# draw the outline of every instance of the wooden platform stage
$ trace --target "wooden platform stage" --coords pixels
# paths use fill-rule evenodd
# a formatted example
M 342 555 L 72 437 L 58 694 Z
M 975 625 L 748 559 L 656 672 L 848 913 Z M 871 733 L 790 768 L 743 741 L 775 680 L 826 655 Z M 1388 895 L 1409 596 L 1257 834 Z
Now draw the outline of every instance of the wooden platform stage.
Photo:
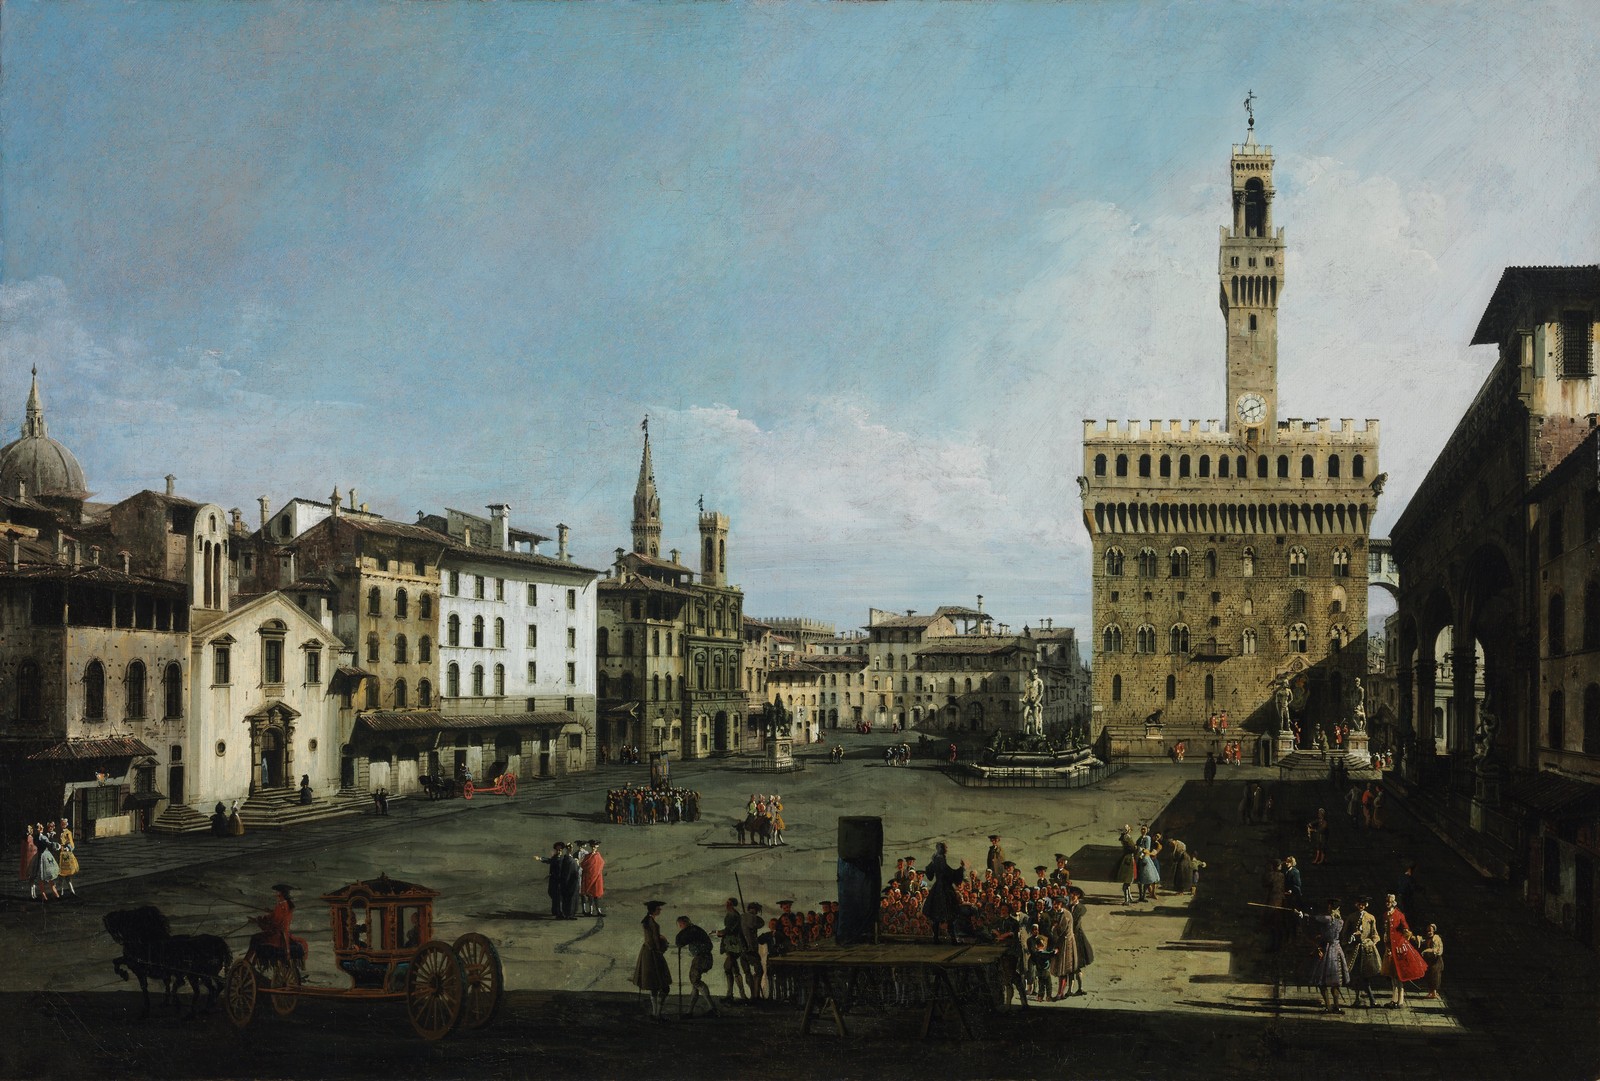
M 925 1039 L 932 1030 L 934 1019 L 955 1020 L 965 1038 L 975 1038 L 962 1003 L 962 990 L 977 990 L 982 998 L 997 1005 L 1001 994 L 1000 967 L 1003 948 L 991 945 L 946 945 L 884 943 L 849 946 L 826 945 L 767 959 L 772 976 L 793 978 L 806 983 L 805 1008 L 801 1024 L 802 1035 L 810 1032 L 811 1022 L 827 1007 L 841 1036 L 848 1034 L 842 1013 L 853 1005 L 865 982 L 907 984 L 925 1001 L 921 1034 Z

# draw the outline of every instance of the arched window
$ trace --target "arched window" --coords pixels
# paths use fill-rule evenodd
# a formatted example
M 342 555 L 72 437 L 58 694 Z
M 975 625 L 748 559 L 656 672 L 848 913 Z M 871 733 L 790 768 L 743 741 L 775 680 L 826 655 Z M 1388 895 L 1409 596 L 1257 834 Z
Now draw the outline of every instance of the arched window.
M 1139 476 L 1143 478 L 1149 478 L 1151 475 L 1151 455 L 1147 454 L 1142 454 L 1139 459 Z
M 1255 554 L 1253 547 L 1246 547 L 1242 554 L 1241 575 L 1246 578 L 1253 577 Z
M 1123 636 L 1119 624 L 1109 624 L 1102 631 L 1102 652 L 1108 654 L 1121 653 L 1123 646 Z
M 1172 473 L 1172 463 L 1170 455 L 1161 455 L 1159 462 L 1159 475 L 1164 478 L 1170 478 Z
M 504 696 L 505 692 L 505 666 L 502 664 L 496 664 L 494 668 L 494 694 L 498 696 Z
M 393 708 L 398 710 L 408 708 L 408 693 L 406 681 L 402 678 L 395 681 L 392 693 L 392 702 Z
M 481 615 L 473 617 L 473 626 L 472 633 L 473 635 L 472 646 L 482 648 L 485 644 L 485 623 L 484 619 Z
M 1157 576 L 1157 554 L 1153 548 L 1142 548 L 1138 556 L 1138 569 L 1140 578 L 1153 578 Z
M 669 701 L 673 700 L 673 677 L 670 673 L 665 676 L 665 689 L 666 699 Z
M 1105 575 L 1111 577 L 1121 577 L 1124 572 L 1124 552 L 1118 547 L 1113 546 L 1107 549 L 1104 556 Z
M 1254 655 L 1257 651 L 1257 635 L 1255 629 L 1245 629 L 1242 635 L 1241 652 L 1245 655 Z
M 494 642 L 496 648 L 505 648 L 505 622 L 503 618 L 496 617 L 494 625 Z
M 1314 457 L 1308 454 L 1302 456 L 1301 467 L 1301 475 L 1302 479 L 1311 479 L 1315 477 Z
M 1330 454 L 1327 463 L 1327 476 L 1331 479 L 1338 479 L 1341 475 L 1341 464 L 1339 455 L 1335 454 Z
M 1547 721 L 1547 746 L 1556 750 L 1564 749 L 1564 728 L 1565 714 L 1564 691 L 1556 690 L 1549 695 Z
M 425 635 L 419 638 L 417 649 L 417 657 L 419 663 L 429 663 L 431 660 L 431 638 Z
M 1308 650 L 1309 631 L 1304 623 L 1296 623 L 1290 627 L 1288 632 L 1289 652 L 1305 654 Z
M 1585 585 L 1584 606 L 1583 645 L 1585 649 L 1600 649 L 1600 584 L 1592 581 Z
M 597 672 L 597 697 L 603 699 L 609 696 L 609 678 L 605 672 Z
M 1170 702 L 1176 699 L 1176 681 L 1175 676 L 1169 674 L 1166 678 L 1165 684 L 1166 700 Z
M 364 681 L 365 689 L 365 708 L 371 710 L 378 709 L 380 705 L 380 688 L 378 678 L 370 677 Z
M 1337 578 L 1348 578 L 1350 573 L 1350 553 L 1348 549 L 1343 547 L 1336 547 L 1332 554 L 1332 575 Z
M 422 708 L 429 708 L 432 704 L 432 687 L 430 681 L 426 679 L 419 680 L 417 694 L 418 706 Z
M 1125 454 L 1119 454 L 1116 459 L 1116 476 L 1125 478 L 1128 474 L 1128 456 Z
M 1269 461 L 1266 455 L 1258 455 L 1257 460 L 1257 478 L 1264 479 L 1269 476 Z
M 1364 456 L 1358 454 L 1353 456 L 1352 463 L 1352 477 L 1356 479 L 1363 479 L 1365 468 Z
M 1215 694 L 1215 687 L 1214 676 L 1211 674 L 1206 674 L 1204 682 L 1204 697 L 1207 702 L 1214 700 Z
M 1111 696 L 1113 702 L 1120 702 L 1122 698 L 1122 680 L 1120 675 L 1113 675 L 1111 683 Z
M 1349 645 L 1350 635 L 1348 628 L 1342 624 L 1336 624 L 1330 630 L 1329 635 L 1331 651 L 1335 653 L 1340 653 Z
M 394 644 L 394 655 L 395 663 L 400 664 L 408 663 L 408 643 L 406 635 L 401 634 L 396 636 Z
M 1246 237 L 1263 237 L 1267 211 L 1267 201 L 1262 180 L 1258 177 L 1252 177 L 1246 181 L 1243 193 L 1243 214 Z
M 1169 572 L 1171 577 L 1189 577 L 1189 553 L 1187 549 L 1182 547 L 1174 547 L 1169 554 Z
M 1169 652 L 1176 655 L 1187 654 L 1190 648 L 1188 627 L 1184 624 L 1179 623 L 1172 626 L 1169 631 Z
M 1292 616 L 1302 616 L 1306 613 L 1307 605 L 1307 595 L 1305 591 L 1300 589 L 1294 589 L 1290 594 L 1288 610 L 1288 614 Z
M 472 695 L 475 697 L 483 697 L 485 693 L 485 671 L 482 665 L 473 665 L 471 676 L 472 682 Z
M 105 668 L 99 660 L 93 660 L 86 666 L 84 678 L 84 712 L 86 720 L 96 721 L 105 720 Z
M 395 617 L 398 619 L 404 619 L 408 618 L 408 592 L 403 586 L 397 590 L 395 600 Z M 403 687 L 399 689 L 403 691 Z
M 633 653 L 633 633 L 631 629 L 624 629 L 622 656 L 631 656 Z
M 449 617 L 447 623 L 447 644 L 451 646 L 460 646 L 460 618 L 458 614 L 452 613 Z
M 1289 566 L 1289 576 L 1294 577 L 1306 577 L 1308 565 L 1307 550 L 1302 546 L 1296 545 L 1290 548 L 1288 560 Z
M 366 658 L 368 663 L 377 663 L 379 659 L 379 638 L 376 632 L 371 632 L 367 638 L 367 643 Z
M 1230 457 L 1227 455 L 1219 455 L 1218 460 L 1218 477 L 1222 479 L 1228 479 L 1230 476 Z
M 1206 574 L 1208 578 L 1213 578 L 1217 577 L 1218 569 L 1218 559 L 1215 550 L 1208 550 L 1205 557 L 1206 563 Z
M 1565 615 L 1564 596 L 1557 592 L 1549 598 L 1547 615 L 1548 629 L 1548 648 L 1550 656 L 1556 656 L 1566 652 L 1565 631 Z
M 446 675 L 446 696 L 454 698 L 460 696 L 460 668 L 457 663 L 453 662 L 448 665 Z
M 432 597 L 429 593 L 424 593 L 419 596 L 418 609 L 419 607 L 419 618 L 425 620 L 431 619 L 432 615 Z
M 145 665 L 140 661 L 133 661 L 127 666 L 125 676 L 126 716 L 131 719 L 143 719 L 146 715 L 145 703 L 146 675 Z
M 1586 687 L 1584 699 L 1584 710 L 1582 744 L 1582 749 L 1585 754 L 1600 754 L 1600 685 L 1592 683 Z
M 1107 470 L 1107 457 L 1104 453 L 1096 455 L 1094 462 L 1094 475 L 1098 477 L 1102 477 L 1106 476 Z
M 381 615 L 381 593 L 379 588 L 375 586 L 368 591 L 368 615 L 377 616 Z
M 1198 475 L 1202 478 L 1209 478 L 1211 475 L 1211 459 L 1209 455 L 1200 455 L 1198 465 Z
M 1152 625 L 1144 624 L 1139 627 L 1137 633 L 1136 653 L 1144 654 L 1151 654 L 1156 652 L 1156 631 Z
M 1280 479 L 1287 479 L 1289 475 L 1289 457 L 1286 455 L 1279 455 L 1276 461 L 1276 476 Z
M 164 719 L 174 719 L 183 717 L 183 683 L 181 666 L 174 661 L 166 665 L 163 672 Z
M 952 677 L 948 679 L 947 686 L 947 693 L 953 696 L 956 692 L 956 680 Z
M 1186 454 L 1179 457 L 1178 466 L 1180 478 L 1188 478 L 1191 474 L 1191 457 Z
M 597 656 L 603 658 L 609 656 L 609 633 L 608 629 L 603 627 L 598 629 L 597 634 Z

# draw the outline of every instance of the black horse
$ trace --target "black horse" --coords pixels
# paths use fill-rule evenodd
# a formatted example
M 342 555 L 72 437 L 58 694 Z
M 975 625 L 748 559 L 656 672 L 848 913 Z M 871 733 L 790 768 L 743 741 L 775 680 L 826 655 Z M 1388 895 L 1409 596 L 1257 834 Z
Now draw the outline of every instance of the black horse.
M 150 1010 L 149 979 L 160 980 L 164 986 L 163 1002 L 176 1005 L 180 988 L 186 980 L 192 989 L 190 1016 L 195 1013 L 199 1005 L 201 983 L 206 985 L 208 996 L 204 1009 L 207 1013 L 215 1003 L 223 984 L 223 975 L 232 960 L 231 950 L 222 938 L 212 935 L 172 935 L 167 918 L 154 906 L 147 905 L 134 909 L 109 912 L 103 919 L 105 930 L 123 949 L 123 954 L 112 962 L 116 974 L 125 981 L 132 975 L 137 977 L 143 997 L 141 1018 L 148 1017 Z
M 459 794 L 460 788 L 456 781 L 441 774 L 421 774 L 418 779 L 420 784 L 429 800 L 447 799 L 454 798 Z
M 737 833 L 740 845 L 746 845 L 748 836 L 751 843 L 770 846 L 774 844 L 774 832 L 771 819 L 763 816 L 747 815 L 744 819 L 735 822 L 732 828 Z

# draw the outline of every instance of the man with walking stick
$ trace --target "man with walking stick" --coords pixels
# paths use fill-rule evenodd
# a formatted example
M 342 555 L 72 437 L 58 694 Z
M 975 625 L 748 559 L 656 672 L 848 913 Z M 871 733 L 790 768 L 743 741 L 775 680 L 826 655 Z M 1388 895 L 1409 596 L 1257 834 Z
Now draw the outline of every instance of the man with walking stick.
M 676 942 L 679 952 L 679 979 L 680 1015 L 693 1019 L 696 1007 L 703 995 L 711 1017 L 718 1014 L 712 993 L 701 977 L 712 968 L 712 946 L 708 933 L 693 923 L 687 915 L 680 915 L 677 919 L 678 931 Z M 689 974 L 690 985 L 693 991 L 686 1015 L 682 1013 L 682 953 L 687 948 L 691 960 Z
M 653 900 L 646 903 L 646 915 L 641 921 L 643 940 L 636 962 L 633 982 L 650 997 L 651 1019 L 665 1024 L 666 1020 L 661 1011 L 672 985 L 672 977 L 664 957 L 668 943 L 662 934 L 656 917 L 665 905 L 663 901 Z

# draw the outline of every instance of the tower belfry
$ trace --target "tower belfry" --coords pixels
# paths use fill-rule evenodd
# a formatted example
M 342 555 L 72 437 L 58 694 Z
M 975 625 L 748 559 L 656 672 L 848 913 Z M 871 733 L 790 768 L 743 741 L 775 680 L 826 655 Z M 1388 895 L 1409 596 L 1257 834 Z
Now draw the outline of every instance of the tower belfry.
M 643 449 L 640 470 L 634 497 L 634 513 L 632 525 L 633 552 L 659 558 L 662 525 L 660 514 L 660 502 L 655 485 L 648 430 L 648 416 L 641 425 L 644 435 Z
M 1219 249 L 1220 305 L 1226 321 L 1226 417 L 1229 430 L 1246 443 L 1272 439 L 1276 429 L 1277 319 L 1279 295 L 1285 282 L 1284 231 L 1272 225 L 1273 161 L 1271 147 L 1255 142 L 1252 92 L 1245 100 L 1248 122 L 1246 141 L 1233 145 L 1230 162 L 1232 209 L 1232 224 L 1222 228 Z

